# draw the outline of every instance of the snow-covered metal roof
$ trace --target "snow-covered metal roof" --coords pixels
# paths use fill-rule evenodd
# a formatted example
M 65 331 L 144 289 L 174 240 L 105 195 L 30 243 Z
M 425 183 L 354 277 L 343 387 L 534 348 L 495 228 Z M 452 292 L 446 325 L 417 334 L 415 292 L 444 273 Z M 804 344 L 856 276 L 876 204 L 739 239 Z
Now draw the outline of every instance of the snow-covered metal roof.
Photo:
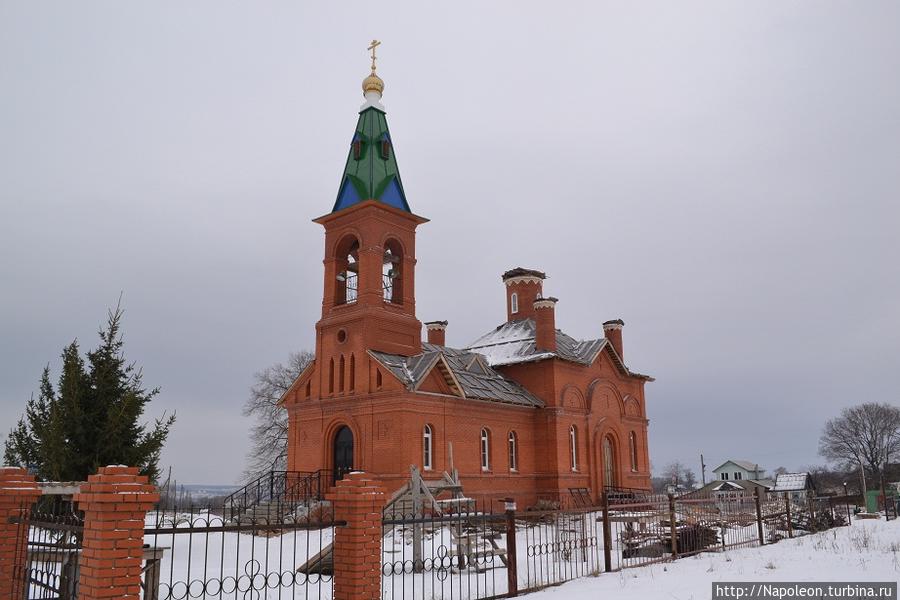
M 538 350 L 535 343 L 536 325 L 534 319 L 522 319 L 503 323 L 491 331 L 471 343 L 465 350 L 476 352 L 484 356 L 491 367 L 495 367 L 542 360 L 554 357 L 585 365 L 591 364 L 602 350 L 608 347 L 617 363 L 626 374 L 652 381 L 652 377 L 629 371 L 605 338 L 579 341 L 559 330 L 555 331 L 557 350 L 553 352 Z
M 543 407 L 544 403 L 519 384 L 506 378 L 494 369 L 477 353 L 429 344 L 423 344 L 424 353 L 410 357 L 371 351 L 371 355 L 388 369 L 411 390 L 416 388 L 439 362 L 443 361 L 464 397 L 530 407 Z
M 759 479 L 752 479 L 751 481 L 763 486 L 770 490 L 775 487 L 775 480 L 768 478 L 763 478 Z
M 743 487 L 734 482 L 728 481 L 721 481 L 713 487 L 712 486 L 712 491 L 727 491 L 732 490 L 745 489 Z M 741 481 L 740 479 L 736 481 Z
M 771 491 L 778 492 L 800 491 L 808 489 L 810 481 L 810 474 L 807 472 L 799 473 L 782 473 L 777 475 L 774 488 Z

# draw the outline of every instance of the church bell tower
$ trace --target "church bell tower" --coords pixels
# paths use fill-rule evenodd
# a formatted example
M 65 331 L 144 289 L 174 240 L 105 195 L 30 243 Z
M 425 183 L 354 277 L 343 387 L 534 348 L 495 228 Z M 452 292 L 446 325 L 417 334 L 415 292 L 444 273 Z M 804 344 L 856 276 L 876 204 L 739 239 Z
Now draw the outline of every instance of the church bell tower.
M 381 98 L 385 83 L 376 75 L 375 50 L 379 43 L 373 40 L 371 73 L 363 80 L 364 99 L 332 212 L 313 221 L 325 227 L 325 247 L 322 316 L 317 325 L 316 355 L 322 395 L 352 393 L 364 379 L 369 350 L 411 356 L 421 352 L 421 324 L 415 314 L 414 280 L 416 227 L 428 220 L 411 213 L 403 188 Z

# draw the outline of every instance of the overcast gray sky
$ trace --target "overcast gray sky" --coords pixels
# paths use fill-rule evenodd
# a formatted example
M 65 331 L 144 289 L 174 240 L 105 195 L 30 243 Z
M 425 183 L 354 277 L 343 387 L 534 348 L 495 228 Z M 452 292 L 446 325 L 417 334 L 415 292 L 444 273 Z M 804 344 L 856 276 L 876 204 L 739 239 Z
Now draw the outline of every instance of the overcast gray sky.
M 414 211 L 432 220 L 419 229 L 416 292 L 420 319 L 449 319 L 448 345 L 463 346 L 505 318 L 501 271 L 519 265 L 548 271 L 545 291 L 558 297 L 557 326 L 578 338 L 600 337 L 602 320 L 623 317 L 626 362 L 658 379 L 647 388 L 651 459 L 657 470 L 675 458 L 695 465 L 702 450 L 711 468 L 728 458 L 753 459 L 768 469 L 814 464 L 821 423 L 849 404 L 875 400 L 900 404 L 900 240 L 900 4 L 893 2 L 806 2 L 510 3 L 34 2 L 4 0 L 0 10 L 0 430 L 13 425 L 48 361 L 58 375 L 60 350 L 75 337 L 91 348 L 108 307 L 124 292 L 126 355 L 144 367 L 146 384 L 162 386 L 149 416 L 177 410 L 178 420 L 162 459 L 183 482 L 230 483 L 242 468 L 248 422 L 239 414 L 254 372 L 312 344 L 321 301 L 323 231 L 309 220 L 331 210 L 359 107 L 369 39 L 381 39 L 379 72 L 386 82 L 384 99 L 408 199 Z

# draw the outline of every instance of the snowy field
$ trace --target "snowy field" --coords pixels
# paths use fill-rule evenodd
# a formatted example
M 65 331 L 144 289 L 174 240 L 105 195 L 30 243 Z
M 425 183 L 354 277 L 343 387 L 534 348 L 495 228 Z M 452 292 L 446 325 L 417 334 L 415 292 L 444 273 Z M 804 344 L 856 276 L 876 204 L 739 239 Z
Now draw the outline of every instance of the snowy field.
M 615 598 L 619 600 L 682 600 L 711 598 L 711 582 L 720 581 L 783 582 L 788 581 L 897 581 L 900 576 L 900 521 L 854 520 L 851 527 L 841 527 L 760 547 L 737 549 L 719 553 L 705 553 L 689 558 L 580 579 L 530 595 L 529 600 L 594 600 L 598 598 Z

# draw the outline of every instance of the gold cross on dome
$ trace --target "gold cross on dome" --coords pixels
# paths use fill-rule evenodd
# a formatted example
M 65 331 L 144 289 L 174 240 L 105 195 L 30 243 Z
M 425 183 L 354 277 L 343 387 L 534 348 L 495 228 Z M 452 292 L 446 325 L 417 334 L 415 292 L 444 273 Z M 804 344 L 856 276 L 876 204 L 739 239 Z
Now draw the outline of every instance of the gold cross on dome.
M 372 62 L 371 69 L 374 74 L 376 67 L 376 49 L 382 42 L 373 39 L 371 44 L 366 48 L 371 51 L 371 56 Z

